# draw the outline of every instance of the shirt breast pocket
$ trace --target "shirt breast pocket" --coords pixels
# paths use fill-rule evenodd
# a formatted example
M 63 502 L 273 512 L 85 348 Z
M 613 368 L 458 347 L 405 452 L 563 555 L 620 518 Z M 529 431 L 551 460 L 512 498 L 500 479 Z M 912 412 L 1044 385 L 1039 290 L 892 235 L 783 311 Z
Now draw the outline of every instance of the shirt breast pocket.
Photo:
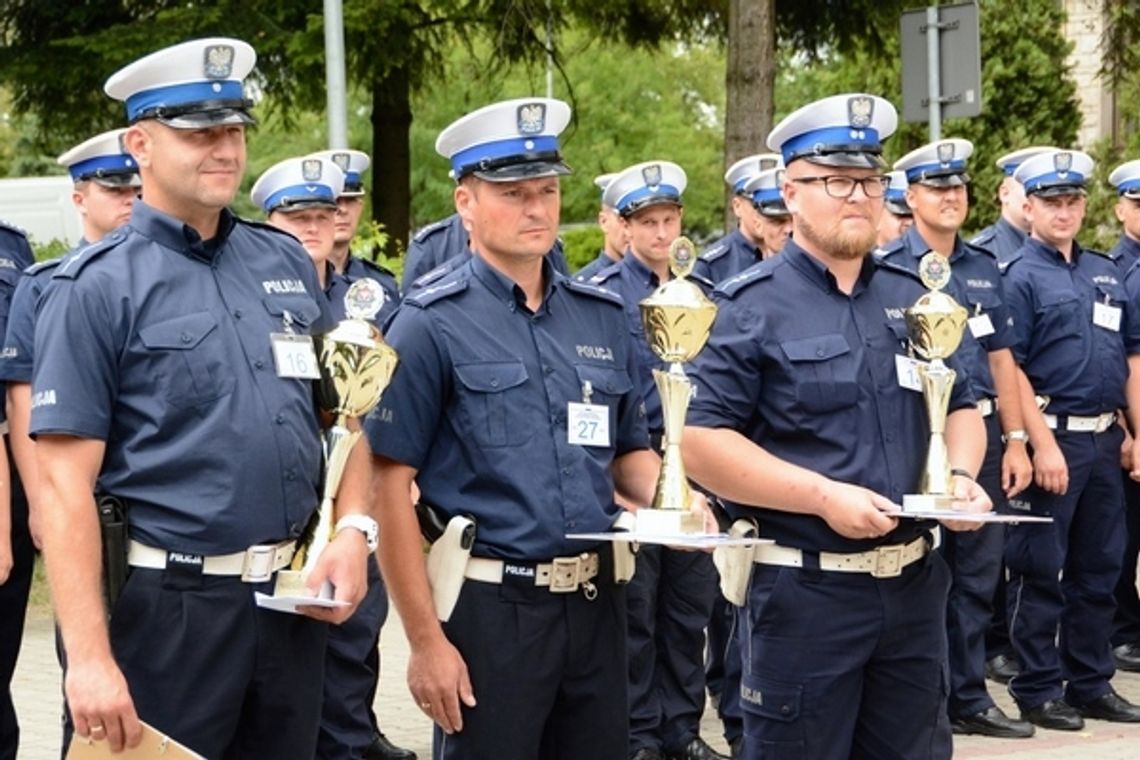
M 609 407 L 610 431 L 616 431 L 618 407 L 621 397 L 633 390 L 633 382 L 629 374 L 624 368 L 599 366 L 586 364 L 576 364 L 575 368 L 580 386 L 583 390 L 583 399 L 586 395 L 585 390 L 588 386 L 590 403 L 604 405 Z M 571 399 L 577 401 L 582 399 Z
M 216 318 L 210 312 L 197 312 L 142 327 L 139 332 L 140 340 L 147 350 L 148 360 L 156 385 L 172 406 L 179 408 L 195 407 L 215 400 L 233 392 L 236 381 L 220 335 Z
M 857 402 L 858 396 L 857 372 L 855 358 L 845 337 L 839 334 L 833 334 L 781 342 L 780 346 L 791 365 L 797 402 L 808 412 L 831 412 L 851 407 Z
M 1036 316 L 1038 321 L 1035 332 L 1056 339 L 1081 335 L 1086 329 L 1085 324 L 1091 321 L 1091 316 L 1084 315 L 1081 301 L 1075 293 L 1062 291 L 1045 291 L 1040 294 Z
M 527 443 L 531 438 L 534 419 L 526 420 L 525 402 L 527 371 L 523 362 L 515 360 L 457 364 L 454 368 L 461 412 L 476 442 L 485 447 L 516 447 Z

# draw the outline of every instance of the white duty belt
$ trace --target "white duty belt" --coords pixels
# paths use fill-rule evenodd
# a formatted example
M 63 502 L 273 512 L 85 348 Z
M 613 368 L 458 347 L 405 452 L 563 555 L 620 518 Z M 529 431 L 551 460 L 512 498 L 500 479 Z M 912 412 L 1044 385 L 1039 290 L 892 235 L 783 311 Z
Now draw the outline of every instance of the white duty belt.
M 486 583 L 501 584 L 505 574 L 513 574 L 526 578 L 533 570 L 533 585 L 537 587 L 548 587 L 552 593 L 571 593 L 582 587 L 589 588 L 599 571 L 599 556 L 595 551 L 574 556 L 554 558 L 551 562 L 543 563 L 516 562 L 480 557 L 469 557 L 464 575 L 468 579 Z
M 270 580 L 275 572 L 284 568 L 292 561 L 296 546 L 296 540 L 288 540 L 276 543 L 251 546 L 243 551 L 222 555 L 200 557 L 203 575 L 222 576 L 239 576 L 244 583 L 260 583 Z M 163 569 L 167 568 L 168 550 L 150 547 L 131 539 L 128 552 L 128 564 L 133 567 L 153 569 Z M 199 557 L 199 555 L 186 554 L 187 557 Z
M 1094 416 L 1062 415 L 1042 414 L 1048 429 L 1055 430 L 1059 429 L 1071 432 L 1085 432 L 1102 433 L 1108 430 L 1114 422 L 1116 417 L 1114 412 L 1107 412 Z
M 930 542 L 925 535 L 905 544 L 881 546 L 869 551 L 854 553 L 819 552 L 819 569 L 826 571 L 869 574 L 876 578 L 889 578 L 898 577 L 904 568 L 921 559 L 930 551 Z M 791 567 L 804 567 L 804 552 L 799 549 L 772 544 L 761 543 L 754 548 L 753 562 L 760 564 Z

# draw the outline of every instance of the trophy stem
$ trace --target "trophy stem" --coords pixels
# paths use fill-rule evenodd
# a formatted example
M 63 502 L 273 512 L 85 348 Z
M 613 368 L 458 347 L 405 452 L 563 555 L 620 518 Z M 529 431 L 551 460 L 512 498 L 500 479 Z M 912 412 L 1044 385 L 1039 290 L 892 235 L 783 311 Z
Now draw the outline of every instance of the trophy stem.
M 956 372 L 945 365 L 941 359 L 933 359 L 928 366 L 921 366 L 920 370 L 930 426 L 930 438 L 928 452 L 920 486 L 920 493 L 931 495 L 951 495 L 951 467 L 944 435 L 949 403 Z
M 656 509 L 688 511 L 691 494 L 681 455 L 682 435 L 687 411 L 692 393 L 692 384 L 685 374 L 680 363 L 674 362 L 667 373 L 654 368 L 653 375 L 661 401 L 664 427 L 662 465 L 657 484 L 652 508 Z

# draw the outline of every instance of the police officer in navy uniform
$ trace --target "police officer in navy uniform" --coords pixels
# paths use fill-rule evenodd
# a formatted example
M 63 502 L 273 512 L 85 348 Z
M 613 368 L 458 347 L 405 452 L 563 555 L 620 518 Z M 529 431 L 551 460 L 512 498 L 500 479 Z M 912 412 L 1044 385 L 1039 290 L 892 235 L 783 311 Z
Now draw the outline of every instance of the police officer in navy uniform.
M 1140 599 L 1136 590 L 1137 559 L 1140 554 L 1140 484 L 1127 475 L 1131 468 L 1129 462 L 1125 469 L 1124 486 L 1127 541 L 1123 557 L 1123 568 L 1114 593 L 1117 605 L 1112 632 L 1113 658 L 1117 669 L 1135 672 L 1140 671 Z M 1117 166 L 1109 176 L 1109 181 L 1117 190 L 1119 197 L 1113 211 L 1123 228 L 1120 238 L 1108 255 L 1115 260 L 1122 271 L 1127 272 L 1140 257 L 1140 160 L 1133 160 Z
M 720 758 L 700 737 L 700 721 L 704 705 L 704 630 L 709 622 L 716 593 L 716 572 L 709 554 L 646 545 L 638 551 L 637 570 L 627 590 L 628 610 L 630 757 L 636 760 L 659 760 L 663 758 Z M 648 429 L 655 448 L 659 448 L 664 431 L 662 408 L 652 371 L 667 371 L 666 363 L 652 351 L 640 314 L 639 303 L 672 277 L 669 267 L 669 247 L 681 233 L 686 176 L 681 167 L 669 161 L 648 161 L 624 169 L 608 184 L 603 201 L 617 211 L 630 241 L 625 258 L 596 275 L 590 282 L 618 293 L 623 298 L 626 321 L 639 359 L 638 384 L 646 400 Z M 713 284 L 695 275 L 693 279 L 710 291 Z
M 779 168 L 779 155 L 771 153 L 750 155 L 734 163 L 724 174 L 725 183 L 732 189 L 731 209 L 737 221 L 737 228 L 708 247 L 699 257 L 694 272 L 712 282 L 719 282 L 738 273 L 768 255 L 774 254 L 781 246 L 789 228 L 787 212 L 777 191 L 772 198 L 770 193 L 759 203 L 752 192 L 746 189 L 748 183 L 764 171 Z M 774 179 L 769 186 L 775 187 Z
M 1137 315 L 1125 292 L 1123 275 L 1111 258 L 1076 243 L 1086 207 L 1085 185 L 1095 163 L 1086 153 L 1053 149 L 1024 160 L 1015 175 L 1027 194 L 1024 210 L 1032 232 L 1006 271 L 1005 293 L 1014 321 L 1014 354 L 1024 372 L 1023 413 L 1033 453 L 1035 483 L 1024 493 L 1025 505 L 1035 514 L 1053 516 L 1051 524 L 1029 524 L 1008 532 L 1006 558 L 1009 575 L 1007 598 L 1010 636 L 1021 668 L 1008 685 L 1025 718 L 1042 727 L 1079 731 L 1087 718 L 1140 723 L 1140 709 L 1115 693 L 1110 681 L 1115 672 L 1109 644 L 1114 606 L 1113 590 L 1120 574 L 1125 540 L 1120 458 L 1124 433 L 1115 418 L 1124 404 L 1128 367 L 1125 336 L 1132 336 Z M 1033 402 L 1034 393 L 1048 400 L 1041 412 Z
M 0 617 L 0 758 L 15 758 L 19 742 L 19 728 L 10 692 L 10 685 L 21 643 L 27 602 L 33 573 L 34 549 L 28 522 L 28 505 L 13 463 L 5 452 L 0 458 L 0 475 L 13 474 L 12 478 L 5 477 L 5 486 L 0 486 L 0 609 L 3 613 Z M 21 229 L 0 220 L 0 328 L 7 322 L 12 295 L 23 270 L 32 264 L 33 256 L 28 240 Z
M 441 133 L 435 148 L 452 163 L 456 206 L 470 234 L 474 256 L 458 268 L 407 294 L 386 335 L 402 361 L 378 408 L 367 418 L 382 529 L 381 566 L 410 643 L 408 685 L 419 707 L 435 721 L 434 758 L 621 758 L 627 749 L 625 593 L 616 580 L 612 546 L 565 538 L 568 533 L 606 531 L 620 517 L 614 491 L 633 504 L 651 503 L 660 459 L 649 449 L 635 356 L 616 293 L 559 275 L 547 256 L 557 232 L 560 200 L 559 175 L 567 174 L 557 137 L 570 119 L 570 108 L 558 99 L 530 98 L 495 103 L 462 117 Z M 449 525 L 467 516 L 475 523 L 470 559 L 455 566 L 465 579 L 451 611 L 433 607 L 410 491 L 418 483 L 423 504 Z
M 988 249 L 996 255 L 1003 270 L 1011 261 L 1024 243 L 1030 228 L 1024 212 L 1025 190 L 1015 176 L 1017 169 L 1027 159 L 1049 149 L 1042 146 L 1033 146 L 1016 150 L 999 157 L 995 163 L 1004 175 L 998 189 L 998 197 L 1001 215 L 995 223 L 985 228 L 971 239 L 971 243 Z
M 911 276 L 871 259 L 888 179 L 881 173 L 881 141 L 894 131 L 898 116 L 889 102 L 868 94 L 827 97 L 793 112 L 772 130 L 767 144 L 782 153 L 787 168 L 783 191 L 795 228 L 782 253 L 717 286 L 718 313 L 711 337 L 689 371 L 696 385 L 683 443 L 688 474 L 720 497 L 735 518 L 755 518 L 761 535 L 776 542 L 756 547 L 747 604 L 738 616 L 743 665 L 741 697 L 745 723 L 744 758 L 950 758 L 950 731 L 945 712 L 945 611 L 950 572 L 932 547 L 931 523 L 888 514 L 920 481 L 929 428 L 922 394 L 901 385 L 895 366 L 908 349 L 904 312 L 927 290 Z M 946 437 L 958 509 L 984 512 L 990 502 L 973 479 L 985 450 L 984 428 L 963 374 L 959 374 L 949 405 Z
M 597 218 L 598 224 L 603 234 L 603 245 L 597 257 L 577 271 L 573 276 L 582 281 L 588 281 L 595 275 L 623 258 L 628 242 L 625 227 L 616 211 L 605 203 L 604 192 L 617 173 L 608 173 L 594 177 L 594 183 L 603 193 Z
M 380 284 L 384 293 L 385 301 L 378 315 L 378 322 L 382 325 L 398 305 L 400 297 L 399 287 L 394 273 L 380 264 L 352 253 L 351 244 L 359 226 L 364 206 L 363 200 L 365 192 L 361 174 L 371 165 L 367 154 L 361 151 L 344 149 L 335 149 L 312 154 L 316 158 L 330 160 L 344 171 L 344 187 L 336 199 L 337 207 L 334 247 L 330 259 L 335 269 L 349 284 L 366 276 Z
M 886 213 L 881 215 L 878 228 L 878 246 L 883 246 L 904 234 L 913 223 L 914 219 L 913 213 L 906 201 L 907 180 L 905 172 L 899 171 L 888 172 L 890 183 L 884 197 L 884 209 Z
M 30 416 L 36 306 L 39 296 L 61 258 L 56 258 L 30 265 L 18 282 L 12 297 L 3 348 L 0 352 L 0 379 L 5 380 L 8 412 L 10 450 L 23 490 L 27 494 L 32 542 L 40 543 L 36 505 L 38 477 L 34 443 L 28 435 Z M 137 165 L 122 146 L 123 129 L 117 129 L 92 137 L 61 155 L 56 161 L 67 169 L 74 183 L 72 196 L 83 230 L 79 248 L 100 240 L 127 221 L 140 184 Z M 63 717 L 63 753 L 70 743 L 72 728 L 65 705 Z
M 315 591 L 327 579 L 344 607 L 302 606 L 297 616 L 258 607 L 253 591 L 272 591 L 275 571 L 286 565 L 319 500 L 321 447 L 313 384 L 295 369 L 316 360 L 308 335 L 332 326 L 311 261 L 294 239 L 269 227 L 239 221 L 226 209 L 238 188 L 245 163 L 245 124 L 250 123 L 242 80 L 254 65 L 255 51 L 241 40 L 208 37 L 161 50 L 122 68 L 106 82 L 107 94 L 125 102 L 130 124 L 123 143 L 139 165 L 144 187 L 128 225 L 60 263 L 41 299 L 36 327 L 31 426 L 40 463 L 44 554 L 67 657 L 65 689 L 77 736 L 108 742 L 112 751 L 139 744 L 143 720 L 207 757 L 308 757 L 315 751 L 326 624 L 346 620 L 364 593 L 366 557 L 375 540 L 375 523 L 367 516 L 368 452 L 363 446 L 351 456 L 338 497 L 336 531 L 305 583 Z M 127 505 L 130 572 L 107 622 L 100 586 L 100 531 L 92 491 L 97 487 Z
M 896 170 L 905 172 L 907 204 L 913 211 L 914 224 L 903 235 L 875 253 L 884 262 L 911 271 L 918 279 L 921 259 L 931 250 L 945 258 L 952 274 L 946 291 L 969 312 L 968 332 L 957 352 L 986 425 L 987 441 L 986 455 L 977 479 L 998 509 L 1004 511 L 1006 498 L 1018 495 L 1033 477 L 1020 405 L 1017 367 L 1011 351 L 1013 332 L 995 255 L 963 241 L 958 234 L 968 214 L 967 163 L 974 146 L 965 139 L 943 139 L 910 152 L 893 164 Z M 1009 718 L 987 693 L 985 683 L 985 637 L 992 615 L 992 602 L 1002 566 L 1004 530 L 996 523 L 972 532 L 947 532 L 939 548 L 953 575 L 947 610 L 950 686 L 948 706 L 953 732 L 1020 739 L 1034 735 L 1032 724 Z

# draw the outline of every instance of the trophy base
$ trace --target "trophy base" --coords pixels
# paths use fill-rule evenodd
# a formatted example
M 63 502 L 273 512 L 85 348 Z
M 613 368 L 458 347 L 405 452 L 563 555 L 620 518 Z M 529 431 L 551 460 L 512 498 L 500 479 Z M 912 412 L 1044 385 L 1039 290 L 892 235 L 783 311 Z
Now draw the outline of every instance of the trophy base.
M 637 510 L 635 533 L 640 536 L 651 535 L 672 536 L 705 533 L 702 516 L 689 510 L 641 508 Z
M 903 498 L 902 513 L 919 512 L 927 513 L 936 512 L 946 512 L 952 514 L 956 513 L 951 506 L 954 501 L 954 496 L 947 494 L 905 494 Z

